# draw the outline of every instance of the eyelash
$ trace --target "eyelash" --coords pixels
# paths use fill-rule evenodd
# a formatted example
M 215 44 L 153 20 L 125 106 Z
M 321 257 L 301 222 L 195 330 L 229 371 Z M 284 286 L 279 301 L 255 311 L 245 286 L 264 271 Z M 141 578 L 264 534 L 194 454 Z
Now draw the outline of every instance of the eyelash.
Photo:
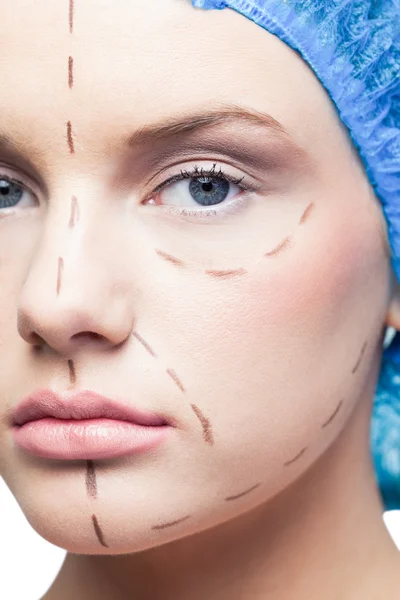
M 227 173 L 220 167 L 218 172 L 215 169 L 217 163 L 214 163 L 212 169 L 206 169 L 195 165 L 189 170 L 181 170 L 179 174 L 175 174 L 157 186 L 152 192 L 149 198 L 153 198 L 157 194 L 165 188 L 172 184 L 180 181 L 189 179 L 206 178 L 213 180 L 219 179 L 228 181 L 238 186 L 243 192 L 253 192 L 257 189 L 247 181 L 243 184 L 244 176 L 237 178 Z M 207 209 L 192 210 L 185 208 L 181 208 L 174 206 L 162 206 L 164 212 L 187 216 L 215 216 L 236 210 L 246 201 L 242 198 L 234 200 L 231 200 L 227 208 L 221 209 L 215 209 L 211 208 Z
M 244 176 L 237 178 L 224 171 L 220 166 L 217 172 L 216 167 L 217 163 L 214 163 L 212 168 L 206 169 L 195 165 L 189 170 L 181 169 L 179 174 L 175 174 L 157 186 L 152 192 L 148 199 L 152 198 L 169 185 L 184 180 L 200 178 L 204 178 L 214 180 L 225 180 L 237 186 L 244 192 L 255 192 L 257 187 L 247 182 L 243 183 Z M 181 216 L 210 217 L 214 217 L 231 212 L 235 212 L 246 202 L 245 198 L 242 197 L 231 200 L 226 207 L 217 209 L 213 208 L 196 209 L 180 208 L 176 206 L 162 206 L 163 211 L 169 213 L 177 214 Z M 34 195 L 36 194 L 22 181 L 8 175 L 0 172 L 0 178 L 21 186 L 25 190 Z

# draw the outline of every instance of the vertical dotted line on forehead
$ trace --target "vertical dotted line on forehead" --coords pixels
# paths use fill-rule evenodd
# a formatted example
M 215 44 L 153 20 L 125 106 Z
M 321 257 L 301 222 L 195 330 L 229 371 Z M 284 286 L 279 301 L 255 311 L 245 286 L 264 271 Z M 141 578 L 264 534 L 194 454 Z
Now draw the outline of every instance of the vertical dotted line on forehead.
M 73 86 L 74 81 L 73 70 L 74 63 L 73 58 L 72 56 L 69 56 L 68 63 L 68 82 L 69 88 L 72 88 Z
M 74 153 L 75 151 L 73 138 L 72 133 L 72 126 L 71 121 L 67 121 L 67 137 L 68 145 L 70 153 Z M 74 28 L 74 0 L 69 0 L 69 31 L 72 35 Z M 69 87 L 72 88 L 74 80 L 73 75 L 73 57 L 69 55 L 68 64 L 68 79 Z
M 72 132 L 72 126 L 71 121 L 68 121 L 67 124 L 67 139 L 69 150 L 71 154 L 74 154 L 75 152 L 74 142 Z
M 73 33 L 74 19 L 74 0 L 69 0 L 69 29 L 70 33 Z

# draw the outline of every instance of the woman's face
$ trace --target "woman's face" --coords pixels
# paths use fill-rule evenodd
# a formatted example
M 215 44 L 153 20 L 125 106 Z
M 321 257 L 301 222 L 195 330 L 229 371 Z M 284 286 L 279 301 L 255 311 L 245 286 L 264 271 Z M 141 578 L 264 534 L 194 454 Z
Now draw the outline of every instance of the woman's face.
M 203 12 L 184 0 L 129 0 L 76 2 L 2 2 L 0 129 L 0 296 L 1 472 L 31 524 L 50 542 L 79 553 L 131 552 L 163 543 L 230 519 L 271 498 L 299 477 L 338 437 L 355 407 L 373 362 L 377 361 L 389 299 L 390 268 L 385 243 L 385 223 L 363 171 L 325 91 L 299 56 L 276 38 L 231 10 Z M 41 387 L 63 392 L 70 387 L 69 360 L 75 370 L 74 391 L 90 390 L 121 399 L 136 408 L 158 412 L 174 423 L 164 442 L 148 452 L 118 458 L 94 460 L 98 494 L 95 502 L 86 495 L 87 460 L 56 461 L 32 455 L 15 445 L 9 415 L 21 398 Z M 100 544 L 90 517 L 95 511 L 109 549 Z

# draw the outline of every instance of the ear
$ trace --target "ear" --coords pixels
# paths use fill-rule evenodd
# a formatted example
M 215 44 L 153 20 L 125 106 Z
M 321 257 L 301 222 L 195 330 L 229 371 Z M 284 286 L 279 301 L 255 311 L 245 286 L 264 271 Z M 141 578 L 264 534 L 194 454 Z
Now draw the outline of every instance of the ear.
M 400 283 L 392 269 L 392 274 L 391 297 L 385 322 L 387 326 L 391 327 L 400 332 Z

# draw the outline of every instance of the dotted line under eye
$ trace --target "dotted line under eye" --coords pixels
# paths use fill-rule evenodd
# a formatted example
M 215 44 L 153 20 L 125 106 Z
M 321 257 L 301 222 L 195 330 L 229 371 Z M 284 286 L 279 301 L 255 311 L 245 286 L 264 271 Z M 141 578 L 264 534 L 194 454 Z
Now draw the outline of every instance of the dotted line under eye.
M 234 268 L 222 270 L 208 269 L 204 271 L 205 274 L 216 279 L 225 280 L 241 277 L 248 274 L 247 270 L 241 267 L 237 268 Z M 268 252 L 264 253 L 263 257 L 272 257 L 291 247 L 293 242 L 293 235 L 288 236 L 274 248 Z M 159 249 L 155 249 L 155 251 L 159 257 L 175 266 L 180 268 L 189 267 L 183 260 Z M 302 225 L 309 217 L 315 205 L 311 202 L 303 212 L 299 220 L 298 225 Z

